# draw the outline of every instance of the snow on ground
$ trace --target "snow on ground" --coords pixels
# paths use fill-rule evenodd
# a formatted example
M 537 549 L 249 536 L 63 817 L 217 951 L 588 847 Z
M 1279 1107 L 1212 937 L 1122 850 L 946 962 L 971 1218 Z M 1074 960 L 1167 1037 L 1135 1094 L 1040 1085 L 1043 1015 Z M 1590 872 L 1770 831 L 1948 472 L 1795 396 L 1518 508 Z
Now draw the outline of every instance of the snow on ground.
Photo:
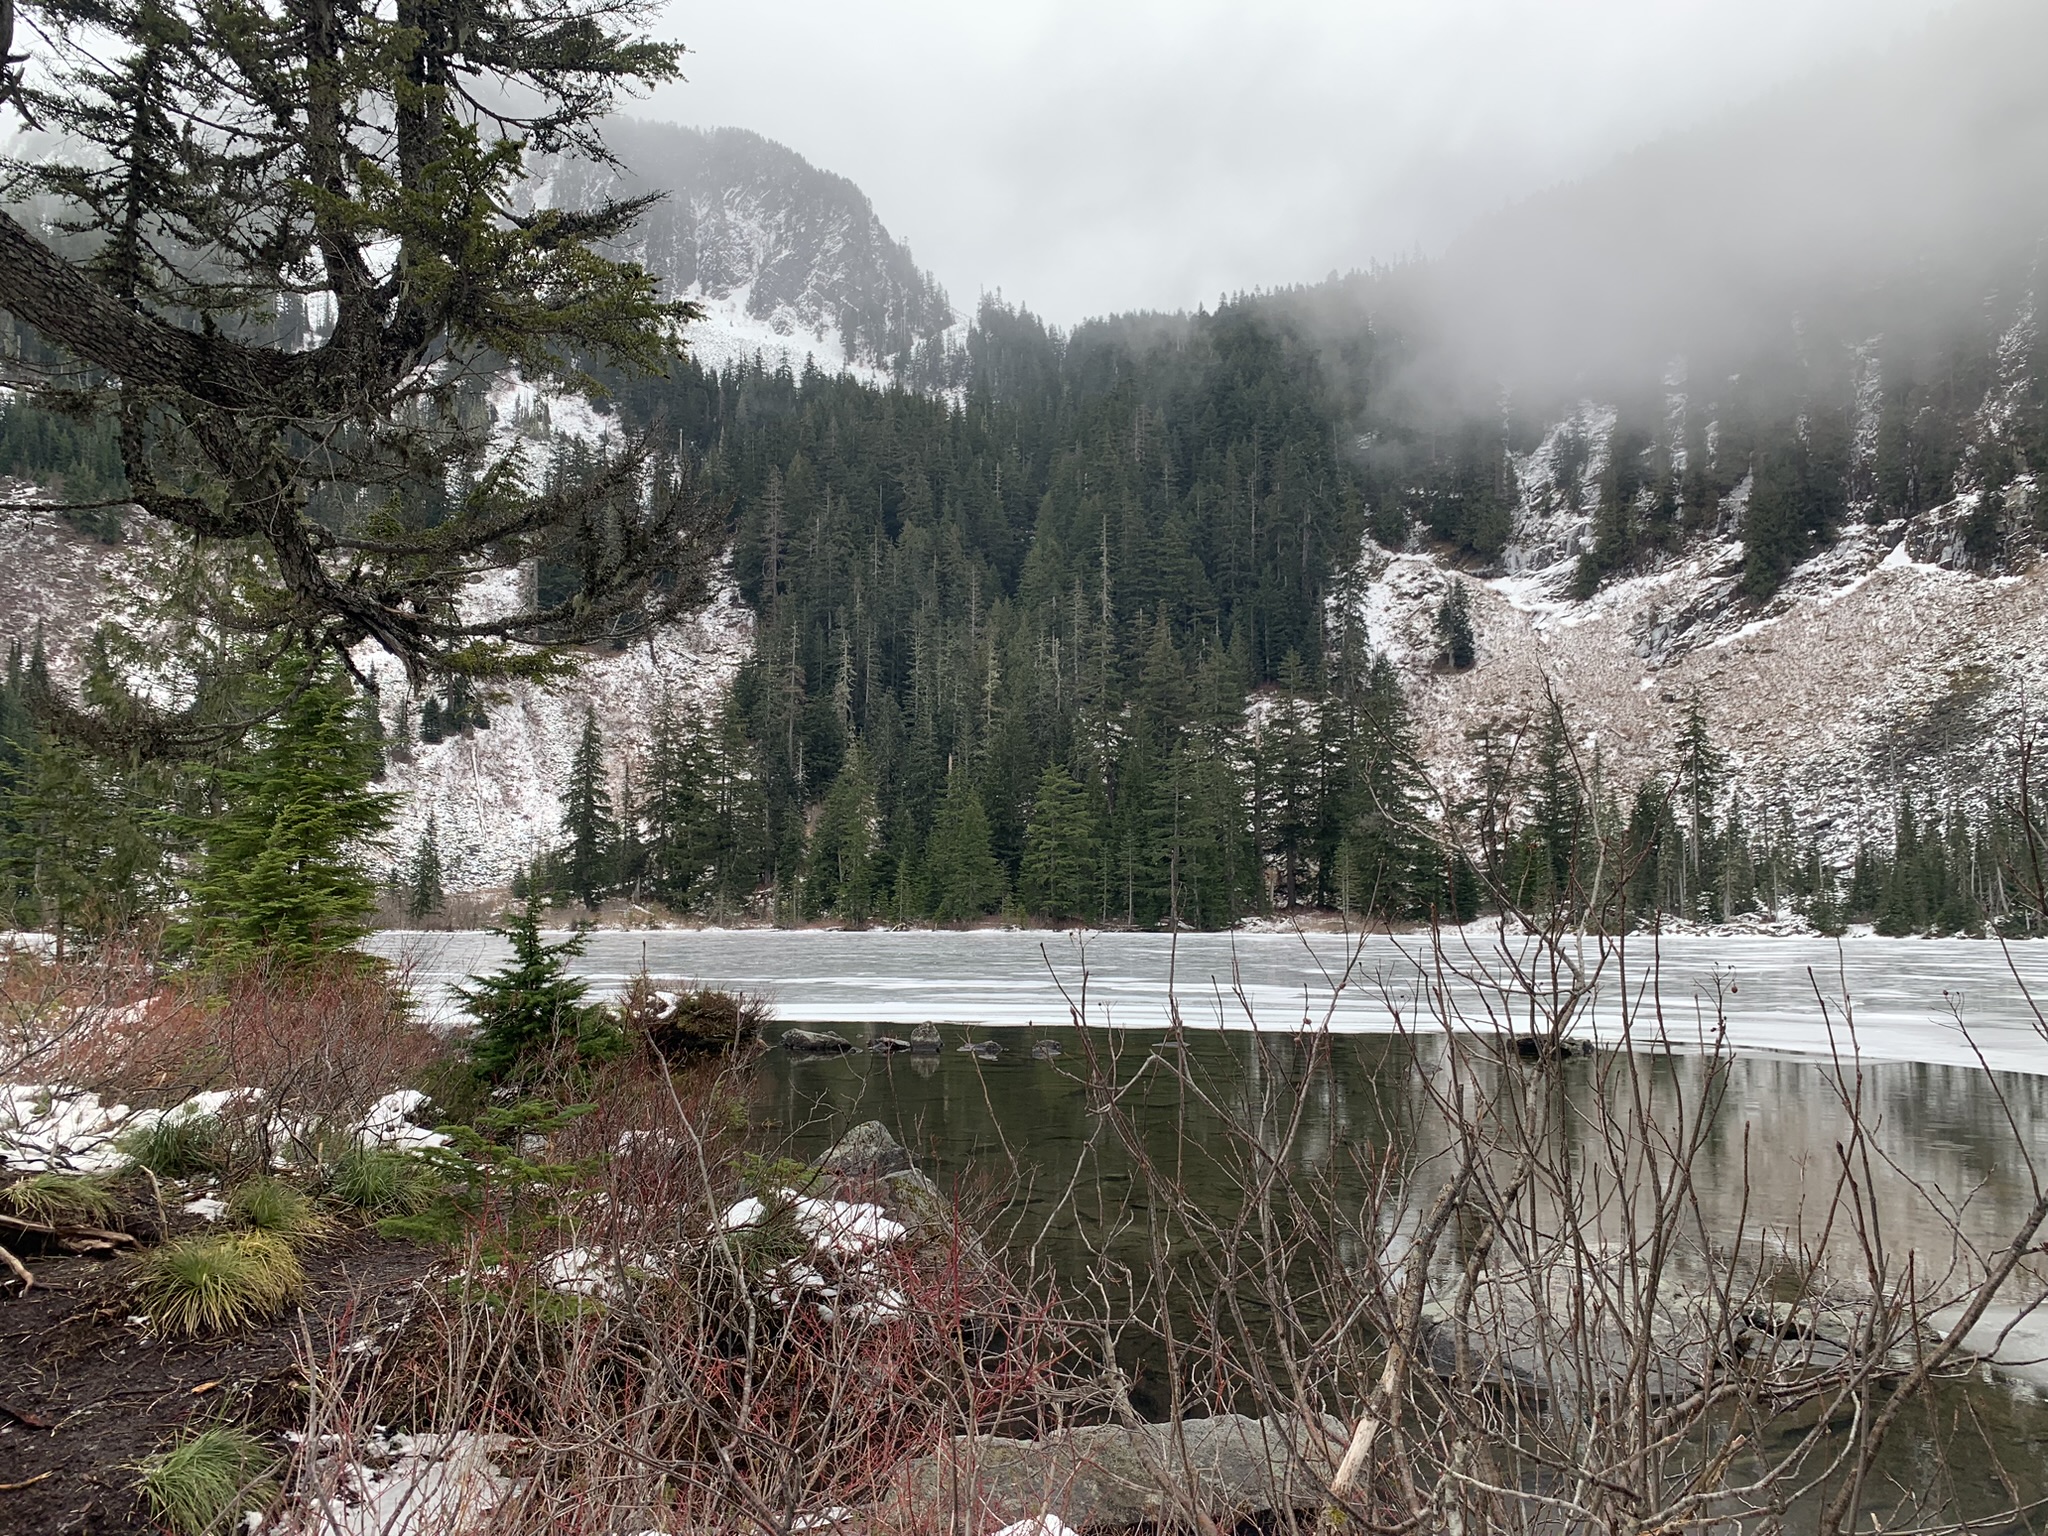
M 501 1470 L 500 1463 L 512 1459 L 519 1443 L 508 1435 L 468 1430 L 411 1434 L 379 1431 L 360 1444 L 330 1452 L 316 1462 L 310 1482 L 326 1491 L 308 1527 L 328 1536 L 446 1536 L 450 1533 L 482 1529 L 491 1511 L 517 1490 L 517 1480 Z
M 204 1092 L 167 1109 L 138 1109 L 71 1086 L 27 1083 L 0 1083 L 0 1167 L 12 1172 L 112 1173 L 127 1164 L 122 1139 L 161 1123 L 231 1114 L 260 1113 L 262 1094 L 256 1090 L 215 1090 Z M 412 1089 L 386 1095 L 371 1106 L 354 1132 L 363 1145 L 413 1151 L 446 1145 L 446 1137 L 415 1125 L 409 1117 L 426 1103 L 426 1096 Z M 282 1145 L 310 1127 L 279 1116 L 272 1119 L 273 1140 Z
M 666 691 L 685 724 L 709 725 L 751 644 L 752 615 L 727 587 L 699 615 L 621 651 L 585 650 L 576 676 L 565 685 L 507 684 L 496 687 L 487 728 L 410 748 L 411 762 L 391 760 L 385 787 L 403 793 L 399 816 L 388 837 L 391 862 L 399 865 L 418 845 L 432 815 L 448 890 L 500 889 L 537 854 L 560 839 L 561 793 L 588 707 L 594 714 L 615 771 L 637 775 L 657 706 Z M 366 652 L 362 660 L 379 674 L 387 729 L 395 733 L 401 707 L 416 728 L 421 700 L 408 697 L 399 668 L 382 654 Z M 613 784 L 615 803 L 624 794 L 624 781 Z
M 1486 580 L 1467 576 L 1479 662 L 1462 675 L 1440 671 L 1434 616 L 1454 573 L 1427 554 L 1392 554 L 1367 544 L 1361 610 L 1371 641 L 1402 670 L 1427 760 L 1447 794 L 1470 785 L 1475 731 L 1489 722 L 1540 721 L 1546 684 L 1556 690 L 1583 748 L 1598 748 L 1604 782 L 1623 796 L 1649 774 L 1669 771 L 1672 744 L 1695 695 L 1753 813 L 1766 802 L 1785 802 L 1802 832 L 1819 831 L 1837 855 L 1851 850 L 1858 836 L 1888 833 L 1900 789 L 1972 796 L 1995 781 L 1996 762 L 1985 750 L 2009 733 L 2024 700 L 2048 688 L 2048 565 L 1994 579 L 1945 566 L 1925 529 L 1857 525 L 1796 572 L 1787 587 L 1760 608 L 1738 597 L 1743 547 L 1736 537 L 1706 541 L 1654 571 L 1611 581 L 1588 601 L 1570 601 L 1571 557 Z
M 495 429 L 494 438 L 501 448 L 519 437 L 531 441 L 538 455 L 544 458 L 550 437 L 572 439 L 591 446 L 619 435 L 619 425 L 604 408 L 579 392 L 551 383 L 537 383 L 524 379 L 515 366 L 494 377 L 486 396 Z
M 37 512 L 0 512 L 0 645 L 19 642 L 26 653 L 41 634 L 54 676 L 69 676 L 105 601 L 111 572 L 127 560 L 127 549 L 74 533 L 53 514 Z M 49 494 L 31 483 L 0 476 L 0 494 L 7 499 L 26 499 Z
M 828 377 L 850 372 L 859 382 L 884 389 L 892 382 L 888 370 L 851 356 L 837 325 L 826 321 L 807 326 L 794 308 L 785 304 L 766 318 L 749 313 L 751 284 L 723 294 L 709 294 L 695 284 L 683 296 L 703 305 L 705 318 L 684 328 L 683 339 L 688 354 L 707 370 L 724 372 L 751 364 L 757 357 L 770 372 L 785 367 L 800 378 L 809 362 Z

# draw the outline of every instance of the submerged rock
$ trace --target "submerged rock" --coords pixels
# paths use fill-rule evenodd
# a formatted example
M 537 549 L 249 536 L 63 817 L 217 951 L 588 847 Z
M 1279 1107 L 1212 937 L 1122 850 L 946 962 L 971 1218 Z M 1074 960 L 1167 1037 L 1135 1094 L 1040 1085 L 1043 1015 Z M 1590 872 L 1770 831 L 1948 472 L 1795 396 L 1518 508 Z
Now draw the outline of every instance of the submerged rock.
M 999 1043 L 992 1041 L 965 1042 L 956 1048 L 959 1053 L 972 1055 L 983 1060 L 995 1060 L 1000 1058 L 1002 1049 Z
M 1033 1044 L 1031 1051 L 1032 1058 L 1038 1060 L 1052 1060 L 1060 1058 L 1063 1054 L 1061 1047 L 1055 1042 L 1050 1040 L 1039 1040 Z
M 1440 1378 L 1472 1387 L 1503 1389 L 1531 1403 L 1563 1407 L 1600 1401 L 1639 1384 L 1653 1404 L 1690 1395 L 1712 1376 L 1725 1348 L 1724 1311 L 1716 1294 L 1666 1278 L 1648 1306 L 1635 1294 L 1625 1253 L 1596 1249 L 1579 1264 L 1566 1255 L 1532 1270 L 1513 1266 L 1480 1272 L 1462 1305 L 1455 1292 L 1428 1297 L 1422 1311 L 1430 1367 Z
M 884 1035 L 873 1038 L 869 1044 L 869 1051 L 881 1054 L 891 1054 L 912 1050 L 910 1042 L 898 1037 Z
M 912 1032 L 910 1038 L 910 1048 L 914 1054 L 936 1055 L 942 1050 L 942 1039 L 936 1024 L 924 1023 L 917 1026 Z
M 1345 1445 L 1346 1426 L 1332 1417 L 1314 1421 L 1287 1416 L 1222 1416 L 1134 1428 L 1116 1425 L 1060 1431 L 1036 1442 L 995 1436 L 957 1436 L 940 1454 L 913 1462 L 901 1476 L 896 1494 L 914 1522 L 950 1517 L 964 1529 L 994 1528 L 1002 1523 L 1056 1518 L 1080 1533 L 1190 1526 L 1194 1510 L 1226 1522 L 1315 1508 L 1324 1502 L 1328 1478 Z
M 828 1032 L 792 1028 L 785 1031 L 781 1039 L 782 1048 L 794 1054 L 842 1054 L 856 1049 L 854 1043 L 839 1035 Z

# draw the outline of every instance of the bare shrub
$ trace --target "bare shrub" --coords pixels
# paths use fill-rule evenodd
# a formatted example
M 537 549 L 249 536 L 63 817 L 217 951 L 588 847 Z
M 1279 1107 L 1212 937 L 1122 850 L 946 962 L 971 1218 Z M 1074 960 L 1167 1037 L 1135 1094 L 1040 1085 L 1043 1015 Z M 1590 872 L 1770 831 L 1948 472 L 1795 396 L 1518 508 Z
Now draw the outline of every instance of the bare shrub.
M 1143 1056 L 1095 1054 L 1086 1068 L 1094 1103 L 1136 1172 L 1128 1192 L 1107 1195 L 1090 1266 L 1097 1365 L 1173 1423 L 1230 1411 L 1340 1418 L 1348 1431 L 1295 1469 L 1322 1491 L 1297 1517 L 1313 1524 L 1331 1510 L 1370 1530 L 1503 1531 L 1906 1528 L 1958 1511 L 1996 1518 L 1994 1491 L 1925 1476 L 1974 1433 L 1966 1417 L 1936 1415 L 1931 1394 L 1979 1369 L 1980 1350 L 2042 1299 L 2035 1250 L 2048 1205 L 2016 1121 L 2010 1154 L 2035 1192 L 2011 1227 L 1990 1233 L 1887 1157 L 1852 1049 L 1810 1071 L 1838 1127 L 1829 1162 L 1798 1173 L 1777 1150 L 1726 1145 L 1728 1054 L 1718 1012 L 1680 1024 L 1660 1014 L 1654 958 L 1636 975 L 1625 940 L 1503 927 L 1492 950 L 1445 934 L 1417 955 L 1419 987 L 1384 999 L 1406 1022 L 1389 1049 L 1413 1064 L 1398 1095 L 1349 1107 L 1348 1141 L 1329 1140 L 1330 1053 L 1359 1047 L 1320 1028 L 1251 1037 L 1242 1070 L 1209 1066 L 1179 1032 Z M 1177 1505 L 1199 1513 L 1213 1497 L 1168 1466 L 1159 1473 Z M 1910 1423 L 1916 1448 L 1896 1455 L 1887 1442 Z M 1914 1235 L 1896 1239 L 1888 1226 L 1910 1205 Z M 1598 998 L 1600 1050 L 1572 1048 L 1591 1030 Z M 1714 1171 L 1734 1169 L 1734 1187 L 1706 1190 Z
M 287 966 L 260 959 L 230 971 L 196 970 L 159 978 L 157 988 L 116 1020 L 74 1032 L 53 1056 L 52 1069 L 63 1080 L 138 1103 L 173 1104 L 212 1090 L 250 1090 L 275 1112 L 307 1119 L 353 1121 L 392 1088 L 416 1081 L 447 1053 L 443 1042 L 411 1013 L 401 978 L 346 954 L 311 965 Z
M 590 1108 L 522 1156 L 570 1173 L 541 1195 L 528 1167 L 518 1189 L 486 1190 L 464 1245 L 423 1288 L 385 1349 L 352 1353 L 339 1335 L 310 1362 L 314 1415 L 291 1483 L 303 1518 L 349 1492 L 351 1456 L 375 1455 L 379 1424 L 420 1436 L 514 1436 L 518 1485 L 491 1495 L 494 1530 L 598 1533 L 639 1529 L 788 1531 L 800 1515 L 877 1500 L 901 1462 L 959 1431 L 1038 1423 L 1070 1354 L 1048 1296 L 1027 1291 L 989 1258 L 954 1205 L 922 1185 L 913 1212 L 877 1179 L 827 1179 L 793 1165 L 748 1163 L 734 1077 L 711 1067 L 677 1074 L 647 1056 L 612 1064 L 592 1087 Z M 798 1221 L 803 1200 L 859 1212 L 887 1198 L 912 1230 L 896 1243 L 822 1243 Z M 768 1196 L 744 1225 L 733 1224 L 748 1167 Z

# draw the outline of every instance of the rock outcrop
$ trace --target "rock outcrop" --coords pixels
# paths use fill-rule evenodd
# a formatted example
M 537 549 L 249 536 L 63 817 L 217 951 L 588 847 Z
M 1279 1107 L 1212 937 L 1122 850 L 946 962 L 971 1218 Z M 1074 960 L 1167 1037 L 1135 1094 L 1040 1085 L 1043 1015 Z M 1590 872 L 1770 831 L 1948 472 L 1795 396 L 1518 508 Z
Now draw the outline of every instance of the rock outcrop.
M 1317 1508 L 1325 1499 L 1328 1478 L 1345 1445 L 1345 1428 L 1338 1420 L 1224 1415 L 1172 1425 L 1103 1426 L 1065 1430 L 1035 1441 L 993 1436 L 958 1436 L 940 1454 L 913 1462 L 901 1476 L 894 1495 L 913 1524 L 950 1520 L 956 1529 L 994 1529 L 1006 1523 L 1052 1516 L 1081 1533 L 1194 1527 L 1196 1512 L 1224 1523 Z

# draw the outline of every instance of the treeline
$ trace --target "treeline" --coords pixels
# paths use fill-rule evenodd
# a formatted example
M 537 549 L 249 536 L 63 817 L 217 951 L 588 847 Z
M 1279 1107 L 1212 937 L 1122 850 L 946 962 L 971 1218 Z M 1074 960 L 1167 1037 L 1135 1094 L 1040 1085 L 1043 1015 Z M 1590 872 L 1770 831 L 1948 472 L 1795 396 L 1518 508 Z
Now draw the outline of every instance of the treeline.
M 922 834 L 884 762 L 901 767 L 914 745 L 895 740 L 886 759 L 856 736 L 784 864 L 773 838 L 769 784 L 738 700 L 710 727 L 695 727 L 665 703 L 657 713 L 647 754 L 624 764 L 607 751 L 594 717 L 587 718 L 564 785 L 562 840 L 528 872 L 525 886 L 593 904 L 620 892 L 712 916 L 766 916 L 782 922 L 969 922 L 991 916 L 1108 926 L 1219 928 L 1270 910 L 1324 907 L 1391 920 L 1476 914 L 1478 888 L 1461 860 L 1440 858 L 1399 684 L 1384 662 L 1369 659 L 1356 628 L 1316 688 L 1297 664 L 1247 702 L 1241 676 L 1225 656 L 1188 671 L 1162 628 L 1157 631 L 1104 773 L 1047 761 L 1024 782 L 1022 803 L 992 814 L 983 781 L 969 761 L 943 769 L 928 831 Z
M 561 894 L 630 890 L 683 908 L 801 920 L 967 920 L 1002 912 L 1043 920 L 1219 926 L 1253 913 L 1313 904 L 1383 917 L 1465 916 L 1487 902 L 1532 900 L 1526 873 L 1474 832 L 1470 857 L 1439 854 L 1397 684 L 1365 647 L 1351 575 L 1361 534 L 1403 543 L 1413 529 L 1474 553 L 1498 552 L 1515 498 L 1513 425 L 1426 432 L 1381 398 L 1391 363 L 1368 332 L 1340 342 L 1285 295 L 1185 317 L 1098 322 L 1063 338 L 1024 313 L 986 304 L 970 337 L 970 385 L 957 404 L 822 377 L 744 369 L 713 377 L 684 362 L 665 380 L 620 385 L 621 419 L 664 426 L 733 508 L 735 579 L 757 618 L 757 642 L 728 707 L 714 725 L 662 717 L 621 798 L 533 877 Z M 1653 429 L 1623 414 L 1589 493 L 1598 512 L 1582 585 L 1711 530 L 1738 481 L 1748 477 L 1751 558 L 1796 556 L 1762 533 L 1782 513 L 1816 546 L 1855 501 L 1829 478 L 1848 461 L 1798 396 L 1739 381 Z M 1874 919 L 1811 848 L 1791 848 L 1778 812 L 1718 803 L 1697 788 L 1682 836 L 1640 804 L 1611 817 L 1616 857 L 1641 870 L 1635 912 L 1716 920 L 1750 911 L 1812 909 L 1823 922 Z M 1908 377 L 1888 394 L 1870 483 L 1879 505 L 1913 511 L 1951 494 L 1966 456 L 1957 422 L 1981 379 L 1971 374 L 1931 397 Z M 1470 619 L 1446 605 L 1445 663 L 1471 664 Z M 1335 423 L 1372 423 L 1364 449 Z M 1987 917 L 2003 909 L 1988 886 L 1974 898 Z M 586 774 L 570 803 L 598 804 Z
M 1890 843 L 1862 837 L 1846 864 L 1782 802 L 1756 802 L 1731 781 L 1728 764 L 1695 703 L 1673 742 L 1666 765 L 1624 798 L 1603 787 L 1599 759 L 1586 760 L 1559 709 L 1533 726 L 1490 727 L 1477 738 L 1478 782 L 1471 797 L 1454 809 L 1453 832 L 1470 843 L 1489 906 L 1549 919 L 1611 927 L 1651 927 L 1669 920 L 1717 925 L 1749 917 L 1798 919 L 1829 935 L 1861 922 L 1888 936 L 1999 932 L 2020 936 L 2038 931 L 2036 846 L 2044 829 L 2035 806 L 2035 840 L 2029 840 L 2018 791 L 1955 799 L 1942 808 L 1902 790 Z

